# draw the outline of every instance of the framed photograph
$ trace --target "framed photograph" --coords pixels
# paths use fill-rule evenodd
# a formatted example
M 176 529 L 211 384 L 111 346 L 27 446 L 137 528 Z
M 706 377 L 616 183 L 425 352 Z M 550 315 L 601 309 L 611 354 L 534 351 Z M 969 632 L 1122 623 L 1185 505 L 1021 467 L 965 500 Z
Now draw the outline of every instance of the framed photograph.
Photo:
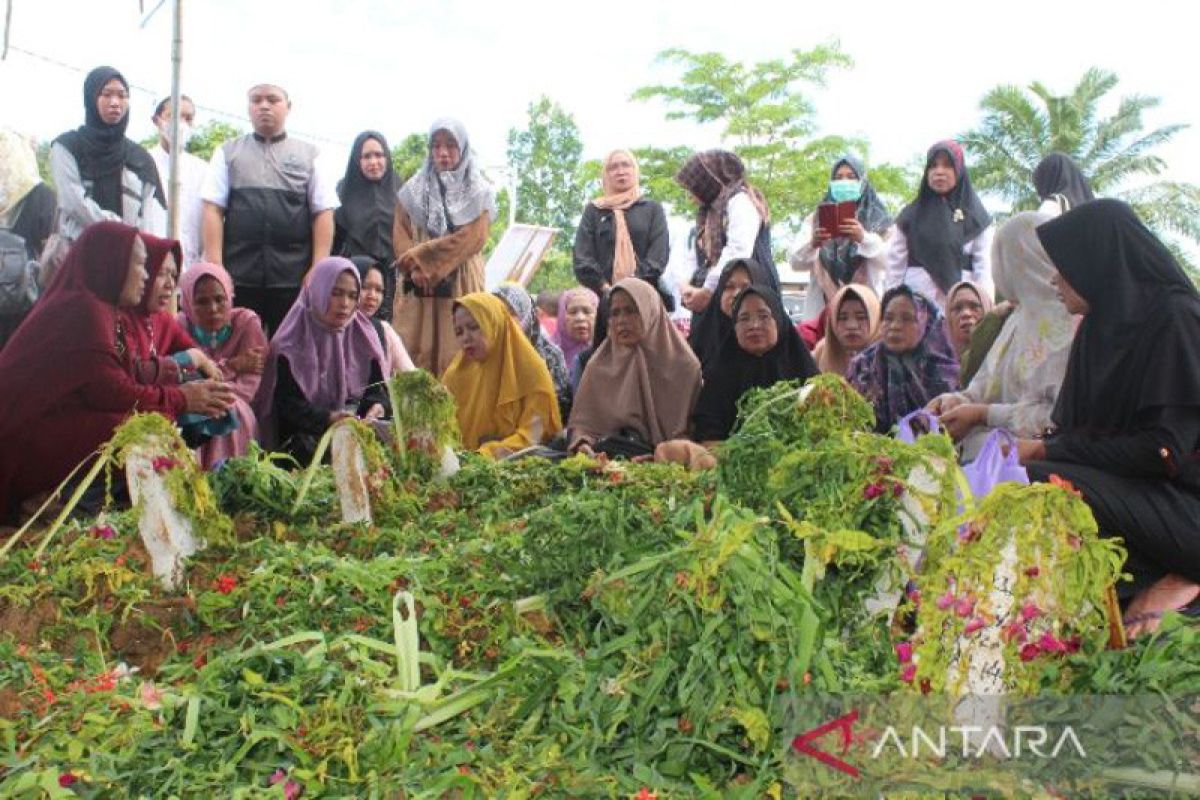
M 490 292 L 504 282 L 513 282 L 527 287 L 558 232 L 555 228 L 521 224 L 514 224 L 507 229 L 485 265 L 485 286 Z

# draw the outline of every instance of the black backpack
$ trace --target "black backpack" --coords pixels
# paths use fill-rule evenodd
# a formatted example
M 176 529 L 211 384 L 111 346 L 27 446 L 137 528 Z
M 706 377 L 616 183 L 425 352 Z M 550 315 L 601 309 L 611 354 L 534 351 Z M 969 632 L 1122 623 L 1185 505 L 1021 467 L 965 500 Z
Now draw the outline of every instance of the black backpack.
M 40 289 L 38 282 L 39 267 L 36 261 L 29 260 L 25 239 L 8 228 L 0 228 L 0 316 L 15 316 L 24 315 L 32 306 L 38 297 Z

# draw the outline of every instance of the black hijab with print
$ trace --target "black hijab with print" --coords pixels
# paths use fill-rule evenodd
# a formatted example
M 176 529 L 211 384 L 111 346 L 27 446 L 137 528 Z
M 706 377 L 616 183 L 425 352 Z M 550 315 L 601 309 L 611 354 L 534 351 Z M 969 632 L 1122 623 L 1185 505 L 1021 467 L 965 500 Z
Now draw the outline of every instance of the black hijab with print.
M 1131 431 L 1140 412 L 1159 407 L 1200 406 L 1200 294 L 1167 249 L 1124 202 L 1103 198 L 1083 205 L 1037 227 L 1037 234 L 1050 259 L 1069 284 L 1091 306 L 1077 330 L 1053 418 L 1060 431 L 1078 431 L 1098 436 Z
M 155 196 L 165 209 L 166 200 L 156 166 L 150 154 L 138 144 L 126 138 L 125 134 L 129 120 L 129 110 L 117 123 L 109 124 L 103 121 L 98 108 L 98 99 L 106 84 L 115 79 L 129 92 L 128 83 L 121 73 L 112 67 L 102 66 L 92 70 L 85 79 L 83 94 L 85 110 L 85 124 L 77 129 L 63 134 L 55 139 L 55 143 L 61 144 L 76 160 L 81 178 L 92 183 L 91 198 L 104 210 L 123 217 L 123 170 L 127 168 L 136 174 L 143 184 L 155 186 Z
M 861 194 L 857 204 L 856 218 L 865 230 L 882 235 L 892 223 L 892 218 L 868 179 L 863 161 L 850 154 L 844 154 L 833 166 L 830 173 L 830 181 L 835 180 L 837 171 L 843 164 L 853 169 L 861 185 Z M 864 258 L 858 255 L 858 244 L 847 237 L 834 237 L 825 242 L 819 250 L 820 263 L 839 289 L 852 281 Z M 823 203 L 836 202 L 831 189 L 827 188 Z
M 924 268 L 944 294 L 961 280 L 961 273 L 970 268 L 969 258 L 964 252 L 964 246 L 991 225 L 991 218 L 971 186 L 962 148 L 955 140 L 945 140 L 935 144 L 928 150 L 924 176 L 916 199 L 903 209 L 896 221 L 907 240 L 908 266 Z M 928 173 L 938 154 L 947 156 L 954 166 L 957 178 L 955 187 L 944 196 L 938 194 L 929 186 Z

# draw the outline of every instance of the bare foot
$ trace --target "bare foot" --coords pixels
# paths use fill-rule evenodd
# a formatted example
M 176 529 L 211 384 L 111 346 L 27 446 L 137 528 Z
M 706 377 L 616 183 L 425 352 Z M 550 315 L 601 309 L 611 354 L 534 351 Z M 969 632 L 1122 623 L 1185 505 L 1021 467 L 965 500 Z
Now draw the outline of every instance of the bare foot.
M 1163 613 L 1183 609 L 1200 596 L 1200 585 L 1174 573 L 1167 575 L 1137 595 L 1128 607 L 1125 619 L 1129 638 L 1157 630 Z

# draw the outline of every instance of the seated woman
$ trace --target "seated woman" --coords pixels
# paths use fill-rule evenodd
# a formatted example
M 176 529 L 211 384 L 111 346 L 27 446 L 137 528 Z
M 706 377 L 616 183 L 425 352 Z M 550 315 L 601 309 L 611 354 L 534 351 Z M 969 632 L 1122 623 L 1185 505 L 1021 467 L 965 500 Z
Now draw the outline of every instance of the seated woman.
M 972 334 L 985 315 L 991 311 L 993 305 L 991 296 L 969 281 L 961 281 L 953 286 L 947 296 L 946 305 L 946 325 L 947 335 L 956 357 L 961 359 L 972 343 Z
M 779 295 L 766 286 L 752 285 L 740 291 L 732 308 L 734 336 L 728 337 L 718 356 L 708 370 L 693 416 L 693 439 L 705 444 L 727 439 L 736 421 L 738 399 L 751 388 L 770 386 L 779 381 L 793 379 L 807 380 L 818 372 L 816 365 L 783 307 Z
M 1040 435 L 1051 422 L 1050 416 L 1062 383 L 1075 330 L 1075 323 L 1060 300 L 1053 284 L 1056 270 L 1037 237 L 1036 227 L 1051 217 L 1035 212 L 1024 212 L 1011 217 L 997 232 L 993 249 L 994 279 L 1000 292 L 1015 303 L 1015 311 L 1008 317 L 977 374 L 962 391 L 937 397 L 928 405 L 956 441 L 961 441 L 963 461 L 973 461 L 988 432 L 1001 427 L 1023 439 Z
M 599 296 L 591 290 L 583 287 L 577 287 L 562 292 L 558 300 L 555 330 L 551 339 L 562 351 L 568 369 L 572 393 L 577 387 L 581 371 L 578 367 L 578 358 L 581 353 L 592 346 L 596 325 L 596 318 L 599 305 Z
M 1122 537 L 1130 557 L 1124 569 L 1134 575 L 1133 598 L 1126 611 L 1131 635 L 1156 627 L 1162 612 L 1195 604 L 1200 594 L 1200 457 L 1200 294 L 1164 245 L 1145 226 L 1127 204 L 1103 198 L 1081 206 L 1037 228 L 1038 237 L 1058 272 L 1056 284 L 1068 311 L 1084 315 L 1076 334 L 1053 416 L 1056 432 L 1046 440 L 1021 439 L 1018 449 L 1032 480 L 1046 481 L 1058 476 L 1076 486 L 1095 516 L 1101 535 Z
M 854 218 L 843 223 L 839 230 L 831 234 L 818 224 L 816 210 L 805 221 L 798 240 L 800 244 L 790 259 L 794 269 L 809 272 L 809 290 L 806 294 L 805 320 L 817 319 L 841 288 L 852 283 L 869 286 L 878 295 L 883 289 L 887 260 L 887 239 L 891 234 L 892 219 L 867 177 L 863 161 L 848 153 L 834 163 L 822 203 L 855 202 L 857 207 Z
M 112 221 L 89 226 L 79 237 L 43 295 L 0 355 L 0 459 L 0 519 L 6 520 L 18 510 L 22 501 L 59 485 L 78 463 L 93 454 L 134 411 L 161 413 L 172 418 L 185 411 L 219 417 L 235 400 L 231 388 L 217 381 L 199 381 L 180 386 L 141 385 L 128 373 L 122 353 L 124 343 L 118 332 L 119 309 L 138 305 L 146 288 L 145 247 L 135 228 Z
M 902 210 L 896 221 L 896 228 L 889 242 L 886 286 L 890 288 L 904 284 L 923 294 L 943 310 L 949 291 L 961 280 L 972 280 L 989 296 L 993 293 L 990 263 L 992 229 L 991 218 L 971 186 L 961 146 L 952 139 L 935 143 L 928 151 L 924 175 L 917 198 Z
M 687 435 L 691 416 L 701 387 L 701 372 L 699 362 L 669 318 L 657 291 L 640 279 L 628 278 L 613 286 L 607 336 L 590 359 L 583 373 L 568 426 L 569 449 L 590 453 L 599 439 L 610 435 L 624 435 L 636 438 L 649 447 Z
M 847 376 L 850 383 L 874 406 L 877 433 L 887 433 L 905 414 L 924 408 L 933 398 L 956 389 L 958 366 L 946 337 L 942 318 L 936 306 L 923 295 L 903 285 L 885 292 L 882 302 L 881 340 L 869 346 L 851 361 Z
M 562 429 L 553 383 L 545 364 L 503 301 L 493 294 L 481 292 L 465 295 L 456 302 L 454 311 L 455 329 L 459 350 L 442 380 L 456 400 L 459 426 L 464 446 L 493 458 L 501 457 L 528 447 L 545 443 Z
M 146 267 L 149 277 L 144 295 L 136 307 L 122 310 L 119 322 L 126 347 L 126 354 L 131 372 L 138 381 L 146 384 L 175 385 L 183 381 L 187 373 L 197 371 L 210 378 L 223 379 L 222 372 L 195 342 L 170 308 L 176 290 L 182 256 L 180 242 L 141 233 L 147 252 Z
M 614 150 L 604 159 L 601 177 L 603 195 L 587 204 L 576 231 L 573 255 L 573 270 L 579 283 L 601 295 L 615 283 L 627 277 L 636 276 L 658 288 L 669 254 L 667 219 L 661 203 L 644 197 L 636 157 L 628 150 Z
M 198 262 L 191 266 L 181 280 L 181 311 L 178 320 L 208 357 L 214 362 L 237 396 L 233 408 L 238 426 L 231 431 L 211 438 L 198 449 L 202 468 L 208 469 L 228 458 L 244 455 L 249 442 L 258 438 L 258 423 L 251 404 L 259 386 L 269 346 L 260 318 L 253 310 L 234 306 L 233 280 L 222 266 Z
M 384 367 L 384 374 L 389 377 L 400 372 L 412 370 L 416 368 L 395 328 L 383 316 L 385 310 L 391 311 L 386 301 L 387 294 L 385 269 L 380 262 L 370 256 L 354 256 L 349 259 L 359 271 L 361 286 L 359 298 L 359 310 L 369 318 L 385 346 L 386 363 Z
M 866 347 L 875 342 L 879 334 L 881 312 L 879 298 L 870 287 L 860 284 L 846 284 L 834 294 L 828 306 L 824 334 L 812 352 L 815 363 L 822 373 L 834 373 L 845 376 L 851 360 Z
M 389 407 L 383 369 L 386 359 L 383 346 L 370 320 L 358 310 L 360 275 L 352 262 L 342 257 L 326 257 L 313 266 L 302 291 L 272 339 L 269 356 L 254 405 L 260 421 L 272 421 L 280 448 L 302 463 L 311 461 L 318 441 L 333 423 L 350 416 L 377 420 L 387 415 Z
M 688 339 L 689 344 L 700 362 L 703 373 L 707 373 L 709 366 L 717 357 L 725 341 L 733 332 L 732 309 L 735 298 L 744 289 L 751 285 L 771 286 L 768 270 L 753 259 L 739 258 L 728 262 L 723 269 L 717 282 L 714 296 L 717 302 L 711 303 L 701 312 L 694 317 Z
M 503 283 L 493 293 L 505 302 L 507 308 L 544 362 L 551 376 L 554 386 L 560 413 L 560 419 L 566 419 L 569 415 L 572 396 L 572 389 L 564 355 L 561 350 L 544 335 L 534 308 L 533 300 L 524 288 L 514 283 Z
M 727 263 L 735 259 L 754 259 L 769 270 L 767 285 L 778 292 L 779 282 L 770 246 L 769 209 L 762 193 L 746 181 L 744 164 L 737 154 L 724 150 L 709 150 L 694 155 L 685 162 L 675 176 L 676 182 L 686 190 L 698 208 L 695 236 L 696 271 L 689 285 L 682 288 L 683 305 L 695 315 L 703 311 L 716 296 L 717 283 Z

